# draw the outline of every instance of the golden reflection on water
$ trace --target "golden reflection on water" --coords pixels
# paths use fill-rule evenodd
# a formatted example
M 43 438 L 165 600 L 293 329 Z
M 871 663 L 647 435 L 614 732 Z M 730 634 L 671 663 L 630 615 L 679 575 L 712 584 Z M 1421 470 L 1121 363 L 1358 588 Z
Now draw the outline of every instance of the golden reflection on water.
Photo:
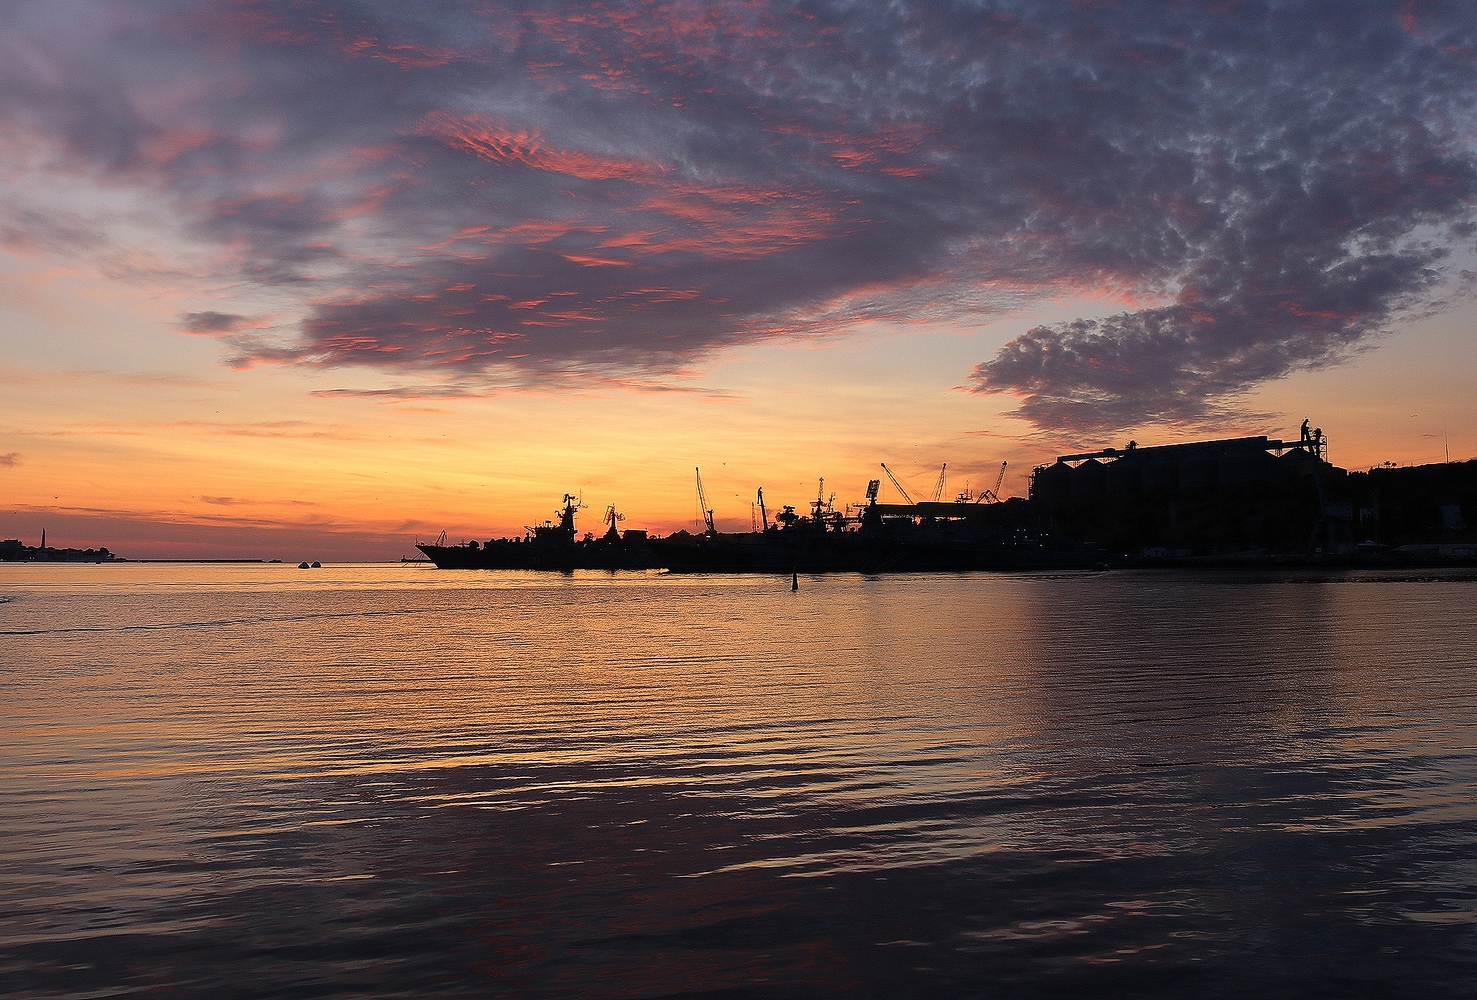
M 884 770 L 896 794 L 947 795 L 952 788 L 1108 766 L 1234 763 L 1239 755 L 1277 756 L 1310 741 L 1358 755 L 1404 740 L 1433 750 L 1432 740 L 1472 737 L 1459 712 L 1471 683 L 1454 669 L 1473 662 L 1473 606 L 1428 583 L 1250 582 L 1116 575 L 815 578 L 796 595 L 766 577 L 683 577 L 654 574 L 454 574 L 418 567 L 345 567 L 308 573 L 278 566 L 30 568 L 16 575 L 0 623 L 16 668 L 6 685 L 5 759 L 26 761 L 26 773 L 108 778 L 256 770 L 285 775 L 338 774 L 456 762 L 681 760 L 693 768 L 793 776 L 786 793 L 842 794 L 841 770 Z
M 1275 895 L 1289 875 L 1262 840 L 1282 836 L 1334 867 L 1303 911 L 1335 920 L 1395 919 L 1460 926 L 1471 905 L 1433 902 L 1447 888 L 1477 894 L 1458 857 L 1476 846 L 1477 609 L 1471 580 L 1343 576 L 1115 573 L 806 578 L 793 594 L 784 578 L 618 574 L 453 573 L 417 566 L 115 566 L 0 566 L 0 797 L 8 830 L 0 841 L 0 905 L 16 914 L 0 934 L 11 950 L 119 931 L 169 937 L 232 921 L 265 891 L 325 892 L 350 911 L 370 898 L 403 901 L 510 878 L 548 903 L 503 886 L 462 906 L 515 897 L 520 918 L 503 933 L 513 950 L 576 948 L 551 927 L 579 925 L 611 942 L 656 918 L 631 918 L 625 932 L 562 888 L 583 877 L 620 900 L 687 878 L 703 883 L 670 896 L 669 923 L 695 920 L 686 908 L 738 905 L 710 895 L 730 880 L 799 876 L 828 892 L 849 878 L 1008 878 L 1029 904 L 955 902 L 925 943 L 923 931 L 842 929 L 890 952 L 939 948 L 959 962 L 1084 936 L 1080 962 L 1154 961 L 1239 930 L 1241 885 Z M 784 923 L 763 968 L 857 971 L 857 962 Z M 1386 863 L 1359 851 L 1328 857 L 1330 837 L 1385 837 Z M 1169 874 L 1054 883 L 1086 868 L 1130 872 L 1151 860 Z M 888 905 L 929 908 L 954 890 L 933 883 Z M 491 866 L 482 844 L 501 844 L 540 860 Z M 703 975 L 739 976 L 715 957 Z M 1365 878 L 1381 888 L 1354 904 Z

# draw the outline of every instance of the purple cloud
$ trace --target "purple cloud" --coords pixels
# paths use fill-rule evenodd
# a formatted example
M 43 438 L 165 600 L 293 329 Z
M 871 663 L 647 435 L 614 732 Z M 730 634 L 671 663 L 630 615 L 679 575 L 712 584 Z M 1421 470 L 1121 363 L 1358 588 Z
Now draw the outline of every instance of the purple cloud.
M 180 327 L 184 332 L 209 335 L 235 333 L 249 326 L 251 322 L 250 318 L 242 315 L 210 311 L 187 313 L 181 317 Z
M 141 7 L 116 0 L 29 0 L 0 11 L 0 127 L 19 149 L 42 149 L 68 175 L 147 194 L 225 262 L 223 273 L 291 322 L 263 332 L 234 310 L 188 313 L 184 328 L 225 338 L 237 364 L 366 365 L 409 377 L 562 385 L 582 379 L 646 385 L 732 344 L 825 334 L 868 319 L 976 320 L 1040 296 L 1110 292 L 1145 305 L 1114 316 L 1028 329 L 972 372 L 974 389 L 1018 396 L 1018 413 L 1040 426 L 1098 429 L 1207 418 L 1265 380 L 1345 358 L 1403 315 L 1434 303 L 1453 249 L 1471 244 L 1477 168 L 1466 137 L 1477 47 L 1477 16 L 1465 3 L 1233 2 L 1213 6 L 996 0 L 982 3 L 595 3 L 566 7 L 452 1 L 429 8 L 363 0 L 171 0 Z M 26 205 L 0 206 L 0 231 L 12 245 L 62 245 Z M 86 219 L 68 221 L 66 234 L 86 234 Z

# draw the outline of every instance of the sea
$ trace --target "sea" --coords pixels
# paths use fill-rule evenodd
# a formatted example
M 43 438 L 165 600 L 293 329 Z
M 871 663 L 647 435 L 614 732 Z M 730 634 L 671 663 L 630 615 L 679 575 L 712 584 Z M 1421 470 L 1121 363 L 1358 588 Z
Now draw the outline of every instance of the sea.
M 428 565 L 0 564 L 0 993 L 9 998 L 656 997 L 1477 997 L 1477 572 L 1169 571 L 861 576 L 692 576 L 657 573 L 440 571 Z

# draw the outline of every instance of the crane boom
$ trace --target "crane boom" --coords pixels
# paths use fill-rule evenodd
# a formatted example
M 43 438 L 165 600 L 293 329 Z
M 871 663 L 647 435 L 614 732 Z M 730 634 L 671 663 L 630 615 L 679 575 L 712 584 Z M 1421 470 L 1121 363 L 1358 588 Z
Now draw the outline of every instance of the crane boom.
M 906 490 L 884 463 L 880 463 L 882 469 L 894 486 L 910 505 L 916 503 Z
M 982 492 L 975 502 L 984 502 L 995 503 L 1000 502 L 999 491 L 1003 483 L 1003 480 L 1008 462 L 1002 461 L 996 481 L 993 489 Z
M 695 467 L 697 496 L 700 511 L 704 520 L 707 534 L 713 535 L 717 533 L 714 523 L 713 510 L 709 508 L 708 501 L 703 485 L 699 468 Z
M 946 482 L 946 475 L 947 463 L 943 463 L 933 492 L 932 499 L 935 502 L 940 502 L 943 495 Z
M 763 493 L 762 486 L 757 489 L 757 501 L 759 509 L 762 528 L 767 531 L 769 526 Z

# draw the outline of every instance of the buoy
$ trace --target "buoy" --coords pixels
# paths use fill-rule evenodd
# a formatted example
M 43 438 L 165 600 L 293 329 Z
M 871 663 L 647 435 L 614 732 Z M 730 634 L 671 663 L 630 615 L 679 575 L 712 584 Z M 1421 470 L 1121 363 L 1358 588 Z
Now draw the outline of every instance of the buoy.
M 299 564 L 298 569 L 306 569 L 310 568 L 308 562 L 304 561 Z
M 792 592 L 798 591 L 798 571 L 792 572 Z

